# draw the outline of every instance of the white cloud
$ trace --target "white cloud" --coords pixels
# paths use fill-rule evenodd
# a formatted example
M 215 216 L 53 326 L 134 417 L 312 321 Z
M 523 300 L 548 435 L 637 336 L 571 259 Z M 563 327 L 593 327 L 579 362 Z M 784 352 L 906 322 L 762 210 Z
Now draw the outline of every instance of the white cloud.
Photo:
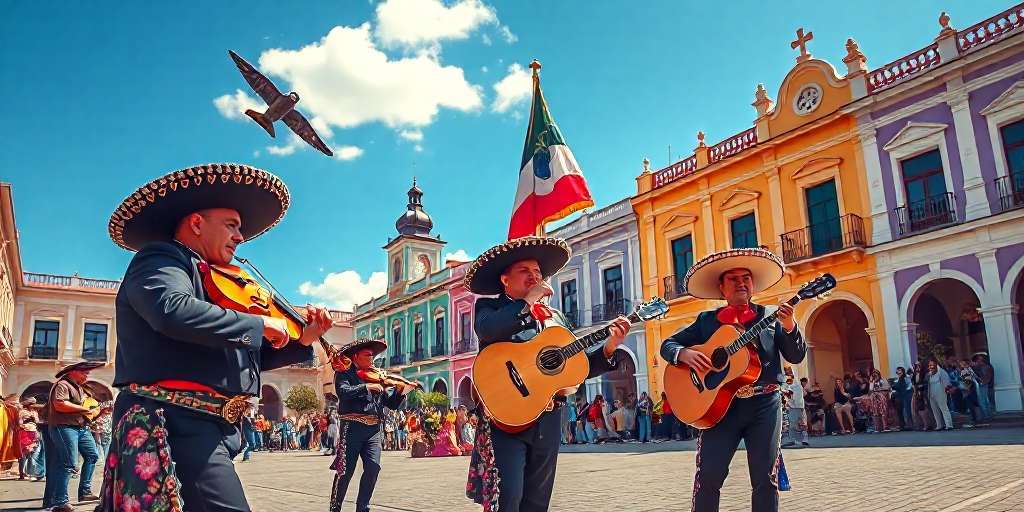
M 487 34 L 482 34 L 481 39 L 482 43 L 486 46 L 490 46 L 492 45 L 492 41 L 489 35 Z
M 444 261 L 452 260 L 465 262 L 466 261 L 471 261 L 473 258 L 470 257 L 464 249 L 460 249 L 454 252 L 449 252 L 445 254 Z
M 511 32 L 510 28 L 506 25 L 501 25 L 499 28 L 499 32 L 508 45 L 517 42 L 518 38 L 515 34 Z
M 417 143 L 414 147 L 414 150 L 417 152 L 422 152 L 424 149 L 422 145 L 418 144 Z
M 378 25 L 374 33 L 386 48 L 400 46 L 408 48 L 435 44 L 444 40 L 464 40 L 481 25 L 498 23 L 497 16 L 493 8 L 478 0 L 459 0 L 447 6 L 440 0 L 386 0 L 375 8 Z
M 401 130 L 399 133 L 400 137 L 406 140 L 414 142 L 419 142 L 423 140 L 423 133 L 419 130 L 412 129 L 410 130 Z
M 273 155 L 280 156 L 286 156 L 294 154 L 298 148 L 298 144 L 293 144 L 289 143 L 289 144 L 282 146 L 267 146 L 266 149 L 268 153 Z M 301 140 L 300 138 L 300 142 L 304 144 Z
M 267 106 L 264 103 L 252 97 L 244 91 L 237 88 L 234 95 L 223 95 L 213 100 L 214 104 L 220 113 L 227 119 L 241 120 L 249 118 L 243 113 L 248 109 L 263 112 Z
M 483 73 L 487 73 L 489 72 L 489 68 L 487 66 L 483 66 L 482 65 L 481 70 Z
M 346 310 L 351 310 L 355 305 L 364 303 L 385 293 L 387 286 L 387 278 L 385 272 L 373 272 L 364 283 L 359 273 L 352 270 L 329 273 L 321 283 L 303 282 L 299 287 L 299 291 L 302 295 L 322 300 L 329 306 Z
M 357 146 L 342 146 L 334 149 L 335 157 L 340 160 L 349 161 L 358 158 L 364 154 L 364 150 Z
M 261 154 L 262 153 L 258 150 L 255 150 L 253 153 L 253 157 L 255 158 L 259 158 Z
M 508 67 L 508 74 L 498 82 L 493 85 L 496 95 L 491 107 L 492 111 L 500 113 L 506 112 L 514 106 L 531 98 L 532 90 L 532 72 L 519 64 L 515 63 Z

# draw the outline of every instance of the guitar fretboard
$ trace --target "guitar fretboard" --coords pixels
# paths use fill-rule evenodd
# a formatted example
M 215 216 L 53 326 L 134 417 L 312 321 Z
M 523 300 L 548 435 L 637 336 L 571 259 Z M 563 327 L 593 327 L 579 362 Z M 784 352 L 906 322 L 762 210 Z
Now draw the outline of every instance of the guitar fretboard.
M 601 342 L 610 336 L 610 330 L 608 325 L 594 332 L 579 338 L 575 341 L 565 346 L 560 349 L 563 355 L 567 358 L 571 357 Z M 640 320 L 639 316 L 634 312 L 626 317 L 631 324 L 639 322 Z
M 724 347 L 730 356 L 736 353 L 748 344 L 753 343 L 758 337 L 762 331 L 774 323 L 777 319 L 778 310 L 766 316 L 749 329 L 744 332 L 732 343 Z M 791 306 L 795 306 L 800 300 L 800 296 L 794 296 L 786 302 Z

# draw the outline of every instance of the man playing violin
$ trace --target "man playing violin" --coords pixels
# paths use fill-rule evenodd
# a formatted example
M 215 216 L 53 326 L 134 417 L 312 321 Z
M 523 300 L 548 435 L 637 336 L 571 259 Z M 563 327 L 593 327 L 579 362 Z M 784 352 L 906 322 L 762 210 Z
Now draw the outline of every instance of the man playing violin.
M 481 295 L 498 295 L 493 298 L 478 298 L 475 307 L 475 330 L 482 349 L 491 343 L 502 341 L 529 341 L 547 326 L 556 325 L 572 329 L 562 313 L 543 304 L 553 291 L 545 280 L 562 268 L 569 261 L 570 249 L 562 239 L 530 236 L 509 241 L 492 248 L 480 256 L 466 273 L 465 282 L 468 290 Z M 502 512 L 543 512 L 548 510 L 554 480 L 561 435 L 561 407 L 565 406 L 566 396 L 557 396 L 536 422 L 524 430 L 512 433 L 504 431 L 492 422 L 482 422 L 471 464 L 468 494 L 488 511 L 496 508 Z M 590 365 L 589 379 L 618 368 L 617 347 L 622 343 L 630 325 L 626 318 L 619 316 L 609 325 L 610 335 L 601 347 L 586 354 Z
M 697 471 L 694 478 L 692 510 L 696 512 L 718 512 L 720 491 L 728 474 L 729 466 L 742 438 L 745 445 L 752 488 L 752 511 L 757 512 L 778 511 L 778 468 L 782 414 L 780 386 L 785 377 L 781 358 L 798 365 L 806 355 L 806 346 L 797 327 L 792 306 L 784 302 L 779 305 L 776 324 L 760 333 L 756 346 L 762 367 L 756 383 L 739 389 L 726 414 L 717 424 L 700 432 L 697 443 Z M 725 300 L 728 306 L 700 313 L 693 323 L 662 342 L 660 353 L 669 362 L 702 370 L 713 367 L 711 360 L 703 353 L 687 347 L 706 343 L 721 326 L 729 324 L 749 328 L 767 315 L 765 306 L 753 303 L 752 296 L 769 288 L 783 278 L 784 265 L 776 255 L 764 249 L 744 248 L 712 254 L 695 263 L 684 277 L 688 294 L 701 298 Z M 676 410 L 685 404 L 672 404 Z
M 336 471 L 330 503 L 330 512 L 340 512 L 358 458 L 362 460 L 362 470 L 355 510 L 359 512 L 369 511 L 369 504 L 380 471 L 385 408 L 396 410 L 402 405 L 407 394 L 418 386 L 399 377 L 387 375 L 373 367 L 373 358 L 384 351 L 387 346 L 384 341 L 368 339 L 354 341 L 341 349 L 340 354 L 351 359 L 352 365 L 346 370 L 335 372 L 335 388 L 339 401 L 340 434 L 335 458 L 331 467 Z
M 250 510 L 231 460 L 241 451 L 240 419 L 249 398 L 260 394 L 261 372 L 309 360 L 315 356 L 311 344 L 333 325 L 326 310 L 308 306 L 302 334 L 290 344 L 285 320 L 227 309 L 213 303 L 203 284 L 200 265 L 229 265 L 239 245 L 267 231 L 282 218 L 291 200 L 285 184 L 271 173 L 239 164 L 211 164 L 175 171 L 144 186 L 123 201 L 110 219 L 109 234 L 117 245 L 136 252 L 121 283 L 115 302 L 117 343 L 114 385 L 120 388 L 113 412 L 114 433 L 106 463 L 100 510 L 160 508 L 191 511 Z

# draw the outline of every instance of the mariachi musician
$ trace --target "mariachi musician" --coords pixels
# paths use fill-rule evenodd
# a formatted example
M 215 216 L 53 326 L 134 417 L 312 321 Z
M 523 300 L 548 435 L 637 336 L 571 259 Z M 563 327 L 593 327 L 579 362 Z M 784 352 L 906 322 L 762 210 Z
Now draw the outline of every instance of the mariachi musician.
M 135 253 L 122 282 L 115 301 L 118 337 L 114 385 L 121 388 L 114 407 L 114 432 L 105 472 L 100 511 L 152 509 L 201 511 L 250 510 L 231 459 L 241 451 L 240 417 L 246 409 L 248 398 L 261 393 L 261 372 L 309 360 L 315 356 L 311 344 L 332 326 L 329 314 L 323 308 L 307 307 L 303 330 L 291 344 L 286 320 L 227 309 L 211 302 L 212 290 L 204 289 L 203 270 L 230 264 L 238 246 L 270 229 L 282 219 L 291 199 L 283 181 L 266 171 L 239 164 L 208 164 L 177 171 L 144 185 L 121 203 L 110 219 L 109 232 L 115 244 Z
M 380 471 L 385 408 L 395 410 L 401 407 L 407 394 L 420 385 L 408 381 L 399 376 L 387 374 L 373 366 L 373 358 L 386 350 L 387 344 L 383 340 L 365 339 L 355 341 L 342 348 L 339 355 L 352 361 L 349 367 L 343 370 L 335 366 L 335 388 L 339 401 L 340 433 L 335 458 L 331 466 L 336 472 L 332 489 L 330 508 L 331 512 L 340 512 L 348 486 L 354 473 L 357 459 L 362 459 L 362 472 L 355 512 L 369 512 L 369 504 Z
M 698 438 L 692 509 L 696 512 L 710 512 L 719 510 L 720 490 L 727 476 L 730 463 L 742 438 L 746 447 L 752 491 L 752 511 L 757 512 L 778 511 L 777 462 L 779 458 L 782 411 L 780 388 L 785 379 L 782 358 L 795 365 L 805 358 L 806 347 L 793 315 L 793 307 L 783 301 L 779 306 L 776 325 L 763 330 L 755 343 L 762 366 L 759 379 L 754 383 L 739 389 L 724 417 L 712 427 L 701 431 Z M 694 323 L 666 339 L 661 346 L 661 356 L 674 364 L 687 365 L 702 371 L 711 367 L 711 360 L 701 352 L 686 347 L 705 343 L 723 325 L 738 325 L 748 329 L 767 315 L 765 306 L 753 303 L 752 295 L 766 290 L 782 279 L 785 264 L 770 251 L 757 248 L 742 248 L 711 254 L 698 262 L 686 273 L 685 282 L 688 293 L 698 298 L 726 300 L 727 306 L 700 313 Z M 673 403 L 673 410 L 686 405 Z
M 474 261 L 465 276 L 466 287 L 476 294 L 497 296 L 492 298 L 478 298 L 475 307 L 475 328 L 481 350 L 491 343 L 505 341 L 529 341 L 547 326 L 556 325 L 571 329 L 563 314 L 543 303 L 553 292 L 546 280 L 561 269 L 569 260 L 570 250 L 565 241 L 557 238 L 529 236 L 512 240 L 491 248 Z M 565 406 L 566 397 L 556 395 L 550 407 L 532 426 L 516 433 L 506 433 L 489 421 L 482 422 L 471 464 L 467 494 L 487 510 L 496 510 L 503 512 L 542 512 L 548 510 L 554 480 L 561 435 L 561 407 Z M 625 317 L 619 316 L 609 325 L 610 335 L 602 346 L 587 353 L 590 369 L 588 379 L 618 368 L 618 347 L 622 343 L 630 325 Z

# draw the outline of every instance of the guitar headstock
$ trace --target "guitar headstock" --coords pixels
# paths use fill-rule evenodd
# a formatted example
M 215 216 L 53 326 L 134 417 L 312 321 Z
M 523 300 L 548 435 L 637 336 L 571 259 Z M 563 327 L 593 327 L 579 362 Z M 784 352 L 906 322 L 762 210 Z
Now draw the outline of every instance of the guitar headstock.
M 661 297 L 654 297 L 653 299 L 638 306 L 634 314 L 641 321 L 646 321 L 661 317 L 667 314 L 669 310 L 667 303 Z
M 803 300 L 824 298 L 828 296 L 837 284 L 836 280 L 830 273 L 825 273 L 812 281 L 804 285 L 797 291 L 797 295 Z

